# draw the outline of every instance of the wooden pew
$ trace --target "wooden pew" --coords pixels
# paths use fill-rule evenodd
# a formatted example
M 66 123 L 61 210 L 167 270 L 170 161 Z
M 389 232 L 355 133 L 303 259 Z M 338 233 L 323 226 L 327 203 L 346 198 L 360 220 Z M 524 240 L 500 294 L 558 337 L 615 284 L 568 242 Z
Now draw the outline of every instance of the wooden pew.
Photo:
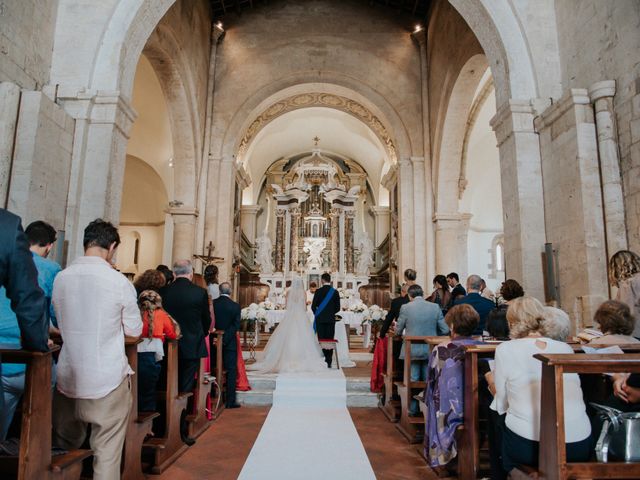
M 193 392 L 192 405 L 190 409 L 191 413 L 187 415 L 188 429 L 188 433 L 191 438 L 196 438 L 209 428 L 210 424 L 207 414 L 207 404 L 206 406 L 207 397 L 211 390 L 211 385 L 207 380 L 209 373 L 205 368 L 206 359 L 201 359 L 197 374 L 197 378 L 195 388 Z
M 640 354 L 630 353 L 628 354 L 558 354 L 552 355 L 538 354 L 534 357 L 542 362 L 541 409 L 539 464 L 537 475 L 539 479 L 554 480 L 573 478 L 640 478 L 640 463 L 611 462 L 607 463 L 594 462 L 568 463 L 566 458 L 565 441 L 563 386 L 563 373 L 600 374 L 610 372 L 619 372 L 640 373 Z
M 152 429 L 153 419 L 160 415 L 156 412 L 138 412 L 138 362 L 137 345 L 143 340 L 136 338 L 127 337 L 125 340 L 125 350 L 129 364 L 136 374 L 131 377 L 131 386 L 132 404 L 123 451 L 123 456 L 121 466 L 121 480 L 143 480 L 146 478 L 143 472 L 141 458 L 143 442 L 148 435 L 152 435 Z
M 59 350 L 60 346 L 55 346 L 48 352 L 34 352 L 12 349 L 0 349 L 0 357 L 3 363 L 26 363 L 25 388 L 22 403 L 22 411 L 19 455 L 15 457 L 0 457 L 0 478 L 16 478 L 20 480 L 34 480 L 49 479 L 62 480 L 79 479 L 82 469 L 82 461 L 92 455 L 91 450 L 72 450 L 65 454 L 52 457 L 51 453 L 52 441 L 52 395 L 51 384 L 52 352 Z
M 210 334 L 214 337 L 215 353 L 215 364 L 211 366 L 212 372 L 215 372 L 215 383 L 216 381 L 215 396 L 212 392 L 211 400 L 213 412 L 212 413 L 214 420 L 221 414 L 224 409 L 224 404 L 222 398 L 226 382 L 226 376 L 223 363 L 223 358 L 222 343 L 224 332 L 223 330 L 216 330 Z
M 402 339 L 388 334 L 387 339 L 386 369 L 383 374 L 384 384 L 384 404 L 380 406 L 381 410 L 390 421 L 395 423 L 399 420 L 401 408 L 400 401 L 394 398 L 397 396 L 397 388 L 396 383 L 401 381 L 403 371 L 399 368 L 393 353 L 395 345 L 401 343 Z
M 166 392 L 160 392 L 161 401 L 165 404 L 165 414 L 164 423 L 165 429 L 163 437 L 153 437 L 144 442 L 143 446 L 147 449 L 151 450 L 153 458 L 151 468 L 152 473 L 159 474 L 168 468 L 188 447 L 181 439 L 180 422 L 182 411 L 186 409 L 188 400 L 192 396 L 192 392 L 178 392 L 178 340 L 166 340 L 167 350 L 166 360 L 167 364 L 167 371 Z
M 403 377 L 401 381 L 395 382 L 400 399 L 401 409 L 399 418 L 396 427 L 405 437 L 411 443 L 418 443 L 422 441 L 424 432 L 424 417 L 421 415 L 413 417 L 409 416 L 409 408 L 414 395 L 425 388 L 427 382 L 421 381 L 410 381 L 411 359 L 411 344 L 425 343 L 432 346 L 445 341 L 449 341 L 449 337 L 417 336 L 403 336 L 405 355 Z

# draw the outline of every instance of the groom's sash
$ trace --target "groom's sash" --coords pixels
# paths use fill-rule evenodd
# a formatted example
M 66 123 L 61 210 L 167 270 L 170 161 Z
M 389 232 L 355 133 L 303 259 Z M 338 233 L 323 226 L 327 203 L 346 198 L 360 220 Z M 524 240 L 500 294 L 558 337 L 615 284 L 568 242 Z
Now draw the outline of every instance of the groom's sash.
M 317 318 L 324 310 L 328 304 L 331 300 L 335 291 L 336 290 L 332 287 L 331 286 L 327 294 L 322 301 L 318 307 L 314 315 L 314 321 L 313 325 L 314 333 L 318 331 L 317 330 L 316 324 Z

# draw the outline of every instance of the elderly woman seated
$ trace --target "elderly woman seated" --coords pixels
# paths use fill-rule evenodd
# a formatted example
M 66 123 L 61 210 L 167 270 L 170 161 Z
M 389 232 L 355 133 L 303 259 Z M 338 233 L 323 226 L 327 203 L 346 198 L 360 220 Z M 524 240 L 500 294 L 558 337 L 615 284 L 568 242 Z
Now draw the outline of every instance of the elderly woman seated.
M 481 343 L 471 337 L 480 320 L 478 313 L 469 304 L 463 304 L 452 307 L 444 318 L 451 331 L 451 341 L 437 345 L 430 354 L 424 397 L 427 408 L 427 412 L 425 424 L 425 455 L 432 467 L 444 466 L 455 457 L 457 452 L 455 434 L 457 427 L 463 423 L 463 400 L 464 360 L 465 346 Z
M 492 387 L 495 397 L 491 407 L 499 414 L 506 414 L 504 420 L 505 424 L 501 442 L 502 461 L 505 472 L 509 472 L 518 465 L 538 466 L 540 415 L 541 365 L 534 355 L 540 353 L 548 354 L 573 353 L 573 349 L 566 343 L 552 339 L 547 332 L 555 326 L 554 315 L 559 313 L 547 309 L 535 298 L 525 296 L 511 301 L 507 316 L 512 340 L 498 345 L 495 354 L 495 368 Z M 566 446 L 567 460 L 571 462 L 585 461 L 589 458 L 591 429 L 584 402 L 579 377 L 575 374 L 564 374 L 564 385 Z M 562 330 L 567 327 L 560 327 L 554 336 L 566 335 Z
M 640 341 L 631 335 L 634 329 L 635 321 L 628 306 L 624 303 L 612 299 L 601 304 L 594 315 L 594 319 L 603 335 L 595 337 L 590 340 L 589 344 L 594 345 L 620 345 L 640 343 Z

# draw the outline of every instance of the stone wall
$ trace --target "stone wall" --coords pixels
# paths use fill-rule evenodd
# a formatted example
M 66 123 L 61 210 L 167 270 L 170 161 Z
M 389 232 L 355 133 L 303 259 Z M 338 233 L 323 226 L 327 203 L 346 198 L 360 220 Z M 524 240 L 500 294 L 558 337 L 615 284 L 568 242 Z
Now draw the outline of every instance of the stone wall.
M 48 82 L 53 46 L 55 23 L 58 6 L 58 0 L 15 0 L 0 2 L 0 81 L 12 81 L 24 89 L 37 90 Z
M 616 80 L 616 92 L 614 102 L 619 138 L 620 161 L 624 192 L 629 246 L 633 251 L 640 251 L 640 148 L 640 63 L 638 55 L 640 48 L 640 3 L 635 0 L 620 0 L 605 2 L 598 0 L 563 0 L 556 3 L 556 11 L 561 59 L 563 88 L 588 88 L 596 82 L 604 80 Z

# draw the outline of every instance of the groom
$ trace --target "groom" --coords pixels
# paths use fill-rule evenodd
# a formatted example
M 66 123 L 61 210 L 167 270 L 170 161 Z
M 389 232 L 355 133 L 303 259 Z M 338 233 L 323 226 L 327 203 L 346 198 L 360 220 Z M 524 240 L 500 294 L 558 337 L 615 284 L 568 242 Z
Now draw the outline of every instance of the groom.
M 317 334 L 319 340 L 334 339 L 335 331 L 335 316 L 340 310 L 340 298 L 337 290 L 332 287 L 331 282 L 331 277 L 327 272 L 321 275 L 322 287 L 315 292 L 311 307 L 314 314 L 314 324 Z M 325 360 L 329 368 L 331 368 L 333 354 L 333 350 L 329 350 L 323 349 Z

